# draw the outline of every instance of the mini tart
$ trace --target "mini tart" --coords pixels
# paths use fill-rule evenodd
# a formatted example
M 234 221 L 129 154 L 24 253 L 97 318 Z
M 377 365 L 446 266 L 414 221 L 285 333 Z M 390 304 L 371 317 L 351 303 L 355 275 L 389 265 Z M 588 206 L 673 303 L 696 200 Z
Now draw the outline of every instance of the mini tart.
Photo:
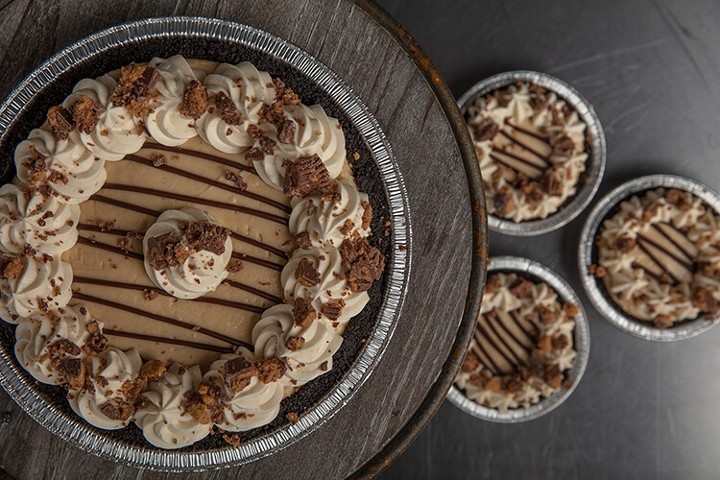
M 15 350 L 18 360 L 39 382 L 64 386 L 72 409 L 92 425 L 104 429 L 121 429 L 134 422 L 152 445 L 167 449 L 186 447 L 220 430 L 233 445 L 240 441 L 235 434 L 271 424 L 278 416 L 281 402 L 305 384 L 332 370 L 334 354 L 340 349 L 346 327 L 369 303 L 368 289 L 383 275 L 385 256 L 373 245 L 371 200 L 358 190 L 346 158 L 345 139 L 341 125 L 318 105 L 305 105 L 283 82 L 245 62 L 235 65 L 185 59 L 180 55 L 129 66 L 94 79 L 81 80 L 62 104 L 49 109 L 46 123 L 15 148 L 16 179 L 0 188 L 0 318 L 17 325 Z
M 493 273 L 488 276 L 476 330 L 467 355 L 454 383 L 469 399 L 481 405 L 504 412 L 510 409 L 525 408 L 537 403 L 561 389 L 569 387 L 566 374 L 573 366 L 576 356 L 574 345 L 575 316 L 580 312 L 577 306 L 560 301 L 555 291 L 544 282 L 536 283 L 512 273 Z
M 520 81 L 478 98 L 467 109 L 466 118 L 479 162 L 488 206 L 488 213 L 497 217 L 515 222 L 544 219 L 559 211 L 568 200 L 576 194 L 581 177 L 586 168 L 590 144 L 586 134 L 586 125 L 572 107 L 555 93 L 530 82 Z
M 720 311 L 720 219 L 717 212 L 691 193 L 676 189 L 658 188 L 630 198 L 620 203 L 618 211 L 604 221 L 597 237 L 597 265 L 590 265 L 590 272 L 601 279 L 606 291 L 614 303 L 625 312 L 638 320 L 651 323 L 657 328 L 669 328 L 680 322 L 695 319 L 704 314 L 715 315 Z

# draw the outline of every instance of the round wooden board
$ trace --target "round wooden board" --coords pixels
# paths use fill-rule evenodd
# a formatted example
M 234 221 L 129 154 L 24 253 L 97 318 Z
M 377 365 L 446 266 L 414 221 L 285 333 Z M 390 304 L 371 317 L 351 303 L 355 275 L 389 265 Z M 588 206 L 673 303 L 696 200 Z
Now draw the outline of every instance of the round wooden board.
M 289 40 L 321 60 L 349 83 L 380 123 L 391 144 L 407 185 L 413 229 L 413 262 L 406 301 L 396 331 L 373 375 L 338 414 L 309 436 L 279 452 L 243 467 L 188 475 L 182 478 L 314 478 L 339 478 L 351 475 L 371 476 L 383 468 L 410 443 L 443 401 L 473 329 L 484 273 L 486 246 L 484 203 L 479 186 L 479 174 L 465 126 L 447 86 L 409 35 L 370 0 L 219 0 L 190 3 L 169 1 L 123 2 L 108 0 L 13 0 L 0 9 L 0 92 L 2 98 L 32 69 L 61 48 L 93 32 L 125 21 L 156 16 L 191 15 L 223 18 L 251 25 Z M 0 463 L 9 475 L 19 478 L 95 478 L 99 471 L 109 478 L 138 477 L 137 470 L 91 456 L 61 441 L 24 415 L 4 391 L 0 396 Z M 168 478 L 171 474 L 144 472 L 143 479 Z

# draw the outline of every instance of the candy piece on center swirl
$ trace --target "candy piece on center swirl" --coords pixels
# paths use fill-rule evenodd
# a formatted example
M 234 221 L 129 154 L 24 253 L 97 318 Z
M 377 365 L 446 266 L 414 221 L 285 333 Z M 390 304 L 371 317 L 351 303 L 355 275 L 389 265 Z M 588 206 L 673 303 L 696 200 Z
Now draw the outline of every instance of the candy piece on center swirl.
M 162 213 L 155 223 L 147 231 L 143 240 L 144 263 L 146 272 L 153 283 L 175 297 L 185 299 L 195 299 L 215 290 L 228 275 L 227 267 L 232 255 L 232 242 L 228 229 L 218 224 L 210 214 L 195 208 L 184 208 L 180 210 L 168 210 Z

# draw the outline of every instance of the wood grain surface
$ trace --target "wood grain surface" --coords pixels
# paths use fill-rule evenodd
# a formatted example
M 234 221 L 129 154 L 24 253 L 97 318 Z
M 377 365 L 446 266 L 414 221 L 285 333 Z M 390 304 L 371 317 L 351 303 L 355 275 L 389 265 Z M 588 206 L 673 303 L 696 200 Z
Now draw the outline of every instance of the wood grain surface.
M 251 25 L 281 36 L 313 54 L 346 80 L 374 114 L 390 140 L 407 185 L 414 233 L 414 263 L 408 287 L 408 295 L 400 321 L 386 353 L 368 382 L 337 415 L 310 436 L 278 453 L 244 467 L 201 474 L 185 475 L 181 478 L 341 478 L 351 474 L 385 446 L 418 409 L 451 352 L 465 306 L 472 254 L 472 217 L 467 181 L 455 134 L 432 88 L 411 57 L 368 13 L 349 0 L 146 1 L 72 0 L 53 1 L 15 0 L 0 9 L 0 96 L 4 97 L 19 80 L 50 55 L 83 36 L 124 21 L 163 15 L 194 15 L 218 17 Z M 10 475 L 18 479 L 63 478 L 175 478 L 179 475 L 141 471 L 96 458 L 60 441 L 22 413 L 10 398 L 2 392 L 0 402 L 0 465 Z

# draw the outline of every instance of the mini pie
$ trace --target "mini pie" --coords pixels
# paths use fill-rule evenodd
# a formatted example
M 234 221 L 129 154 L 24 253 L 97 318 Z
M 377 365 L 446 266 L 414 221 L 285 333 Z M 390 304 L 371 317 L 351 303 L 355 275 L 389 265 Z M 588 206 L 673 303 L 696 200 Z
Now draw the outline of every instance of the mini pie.
M 553 92 L 529 82 L 520 81 L 480 97 L 467 109 L 466 118 L 479 162 L 488 206 L 488 213 L 497 217 L 515 222 L 544 219 L 559 211 L 566 202 L 576 193 L 581 175 L 585 170 L 590 144 L 586 137 L 586 125 L 566 101 Z
M 579 312 L 578 307 L 561 301 L 554 290 L 544 282 L 537 283 L 521 277 L 514 273 L 503 273 L 495 272 L 488 276 L 476 329 L 468 352 L 460 371 L 455 380 L 455 385 L 462 390 L 466 397 L 484 406 L 505 412 L 510 409 L 527 408 L 563 388 L 569 388 L 568 372 L 574 364 L 576 356 L 574 344 L 575 317 Z
M 347 324 L 369 303 L 368 288 L 383 275 L 385 259 L 371 231 L 373 212 L 369 197 L 357 189 L 347 158 L 342 126 L 318 105 L 305 105 L 283 82 L 245 62 L 235 65 L 185 59 L 180 55 L 122 67 L 121 71 L 80 81 L 62 104 L 49 109 L 46 123 L 15 148 L 16 179 L 0 188 L 0 317 L 17 326 L 15 352 L 20 363 L 40 382 L 65 386 L 72 410 L 96 427 L 116 430 L 134 422 L 153 446 L 170 449 L 188 446 L 218 431 L 231 443 L 239 443 L 232 434 L 266 425 L 278 416 L 281 401 L 303 385 L 331 370 Z
M 659 188 L 636 195 L 620 203 L 618 211 L 604 221 L 597 237 L 598 264 L 590 266 L 591 273 L 600 278 L 609 296 L 624 312 L 641 321 L 650 322 L 657 328 L 670 328 L 678 322 L 694 319 L 703 314 L 716 315 L 720 309 L 720 219 L 717 213 L 700 199 L 683 190 Z

